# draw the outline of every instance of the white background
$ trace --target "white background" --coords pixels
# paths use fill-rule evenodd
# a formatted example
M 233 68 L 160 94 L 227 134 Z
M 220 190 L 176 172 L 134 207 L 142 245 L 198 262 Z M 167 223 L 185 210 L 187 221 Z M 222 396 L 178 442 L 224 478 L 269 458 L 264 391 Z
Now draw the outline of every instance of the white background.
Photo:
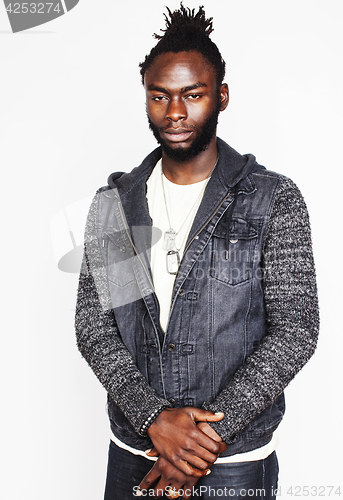
M 71 12 L 52 22 L 22 33 L 12 34 L 4 7 L 0 4 L 0 31 L 1 237 L 2 286 L 1 343 L 1 448 L 2 456 L 0 497 L 5 500 L 98 500 L 103 496 L 109 436 L 104 391 L 78 352 L 75 344 L 73 324 L 77 275 L 60 272 L 54 257 L 49 227 L 52 217 L 61 209 L 90 195 L 107 180 L 108 174 L 116 170 L 131 171 L 156 144 L 146 125 L 144 95 L 137 66 L 155 42 L 150 35 L 163 27 L 164 2 L 154 0 L 125 2 L 81 0 Z M 279 461 L 282 498 L 292 498 L 287 492 L 290 486 L 341 486 L 343 493 L 341 456 L 342 338 L 341 316 L 342 300 L 341 148 L 342 132 L 342 2 L 338 0 L 213 0 L 205 3 L 206 14 L 214 17 L 215 30 L 212 36 L 227 63 L 227 81 L 230 87 L 231 103 L 220 119 L 218 135 L 242 153 L 253 152 L 260 163 L 293 179 L 303 192 L 311 215 L 321 306 L 321 338 L 315 356 L 286 390 L 288 410 L 280 429 Z M 175 9 L 179 2 L 169 0 L 168 5 Z M 185 5 L 199 6 L 193 0 Z

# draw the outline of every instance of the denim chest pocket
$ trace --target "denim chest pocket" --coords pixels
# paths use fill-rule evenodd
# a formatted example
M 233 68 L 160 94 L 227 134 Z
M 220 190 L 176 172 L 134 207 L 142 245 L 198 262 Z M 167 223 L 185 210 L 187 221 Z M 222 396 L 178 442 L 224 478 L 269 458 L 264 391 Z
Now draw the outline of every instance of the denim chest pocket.
M 134 256 L 131 248 L 124 239 L 123 234 L 120 230 L 115 230 L 109 231 L 109 230 L 103 233 L 103 244 L 105 248 L 106 255 L 107 273 L 109 281 L 121 287 L 124 287 L 135 281 L 135 278 L 133 266 L 133 260 Z
M 258 232 L 254 225 L 243 219 L 239 218 L 233 218 L 228 222 L 224 220 L 220 222 L 213 233 L 212 242 L 213 240 L 212 249 L 210 276 L 223 283 L 233 286 L 248 282 L 252 279 L 253 273 L 252 269 L 254 252 L 258 236 Z

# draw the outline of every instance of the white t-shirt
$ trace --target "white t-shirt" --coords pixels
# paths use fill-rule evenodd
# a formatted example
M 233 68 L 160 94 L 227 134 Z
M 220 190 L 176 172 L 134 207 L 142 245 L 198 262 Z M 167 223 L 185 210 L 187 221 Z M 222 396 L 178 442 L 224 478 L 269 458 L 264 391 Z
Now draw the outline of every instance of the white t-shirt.
M 171 228 L 177 232 L 175 242 L 175 246 L 179 251 L 180 259 L 182 257 L 188 235 L 200 204 L 208 181 L 208 178 L 195 184 L 183 185 L 176 184 L 169 181 L 163 174 L 163 183 L 166 200 L 165 204 L 162 186 L 161 165 L 161 159 L 156 165 L 152 173 L 147 182 L 147 196 L 149 211 L 151 217 L 153 221 L 153 225 L 162 231 L 162 238 L 151 248 L 151 266 L 155 289 L 160 305 L 160 319 L 161 325 L 164 331 L 166 330 L 168 321 L 175 276 L 167 272 L 166 256 L 167 251 L 163 249 L 164 235 Z M 167 214 L 166 203 L 168 210 L 170 225 Z

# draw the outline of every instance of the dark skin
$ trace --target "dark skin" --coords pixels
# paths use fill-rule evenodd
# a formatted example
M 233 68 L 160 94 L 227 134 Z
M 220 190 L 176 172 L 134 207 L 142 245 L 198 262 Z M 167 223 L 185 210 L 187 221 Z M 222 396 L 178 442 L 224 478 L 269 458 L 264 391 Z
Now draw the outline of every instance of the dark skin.
M 223 84 L 218 89 L 215 70 L 200 53 L 193 51 L 192 52 L 168 53 L 158 56 L 145 75 L 144 83 L 146 92 L 147 112 L 150 119 L 159 130 L 161 136 L 172 149 L 187 149 L 199 134 L 199 130 L 216 107 L 218 98 L 218 90 L 220 95 L 221 111 L 225 110 L 228 104 L 229 96 L 227 84 Z M 190 160 L 180 163 L 168 157 L 166 153 L 162 150 L 162 161 L 164 173 L 169 180 L 177 184 L 191 184 L 206 179 L 213 167 L 217 159 L 218 154 L 215 133 L 206 149 Z
M 188 149 L 199 135 L 203 125 L 216 108 L 219 94 L 220 111 L 225 110 L 229 100 L 228 85 L 223 83 L 218 89 L 215 68 L 198 52 L 167 53 L 158 56 L 145 74 L 144 82 L 146 94 L 148 116 L 158 130 L 162 140 L 172 149 Z M 155 464 L 139 485 L 143 491 L 152 485 L 161 491 L 168 487 L 179 489 L 191 489 L 203 475 L 210 473 L 210 469 L 220 453 L 226 449 L 226 445 L 207 422 L 221 420 L 224 415 L 196 408 L 188 407 L 167 409 L 160 414 L 149 428 L 148 433 L 154 446 L 148 455 L 159 457 Z M 205 150 L 184 161 L 178 161 L 167 155 L 162 146 L 162 162 L 164 175 L 172 182 L 179 184 L 192 184 L 206 179 L 217 161 L 218 152 L 215 132 Z M 187 499 L 191 497 L 186 493 L 182 498 Z
M 192 438 L 196 437 L 195 433 L 200 431 L 205 435 L 211 438 L 218 446 L 218 450 L 211 462 L 207 462 L 206 469 L 201 470 L 193 467 L 186 463 L 187 467 L 187 473 L 183 472 L 169 461 L 162 454 L 160 455 L 155 447 L 151 450 L 146 452 L 149 456 L 159 456 L 155 464 L 139 485 L 141 490 L 145 490 L 153 486 L 155 497 L 161 497 L 164 490 L 169 491 L 172 489 L 176 491 L 180 489 L 184 490 L 183 500 L 189 499 L 193 488 L 201 477 L 210 473 L 210 468 L 221 452 L 225 451 L 226 445 L 215 431 L 208 425 L 206 421 L 200 421 L 195 426 L 194 414 L 199 411 L 203 411 L 196 408 L 187 407 L 175 409 L 180 416 L 184 417 L 193 413 L 193 421 Z M 223 418 L 224 414 L 211 414 L 211 412 L 203 412 L 210 414 L 207 416 L 204 414 L 197 414 L 202 418 L 212 417 L 210 421 L 217 421 Z M 182 443 L 180 450 L 185 449 L 190 442 Z M 181 427 L 173 437 L 178 436 L 180 429 L 183 433 L 184 429 Z M 187 453 L 192 450 L 186 448 Z M 176 420 L 172 424 L 178 424 Z M 193 454 L 191 458 L 196 458 Z

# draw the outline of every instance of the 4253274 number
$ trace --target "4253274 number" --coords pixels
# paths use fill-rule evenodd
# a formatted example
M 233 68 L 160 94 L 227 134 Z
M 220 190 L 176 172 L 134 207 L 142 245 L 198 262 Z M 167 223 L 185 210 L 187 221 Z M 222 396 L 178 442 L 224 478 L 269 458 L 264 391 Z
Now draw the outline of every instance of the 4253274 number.
M 51 12 L 55 12 L 60 13 L 62 9 L 60 3 L 36 3 L 28 3 L 25 2 L 21 3 L 9 3 L 6 9 L 8 13 L 14 14 L 19 13 L 24 14 L 28 13 L 37 14 L 41 13 L 42 14 L 48 14 Z
M 340 496 L 342 495 L 340 486 L 290 486 L 287 491 L 287 495 L 298 497 L 306 496 L 310 496 L 314 497 L 317 496 L 321 497 L 334 496 Z

